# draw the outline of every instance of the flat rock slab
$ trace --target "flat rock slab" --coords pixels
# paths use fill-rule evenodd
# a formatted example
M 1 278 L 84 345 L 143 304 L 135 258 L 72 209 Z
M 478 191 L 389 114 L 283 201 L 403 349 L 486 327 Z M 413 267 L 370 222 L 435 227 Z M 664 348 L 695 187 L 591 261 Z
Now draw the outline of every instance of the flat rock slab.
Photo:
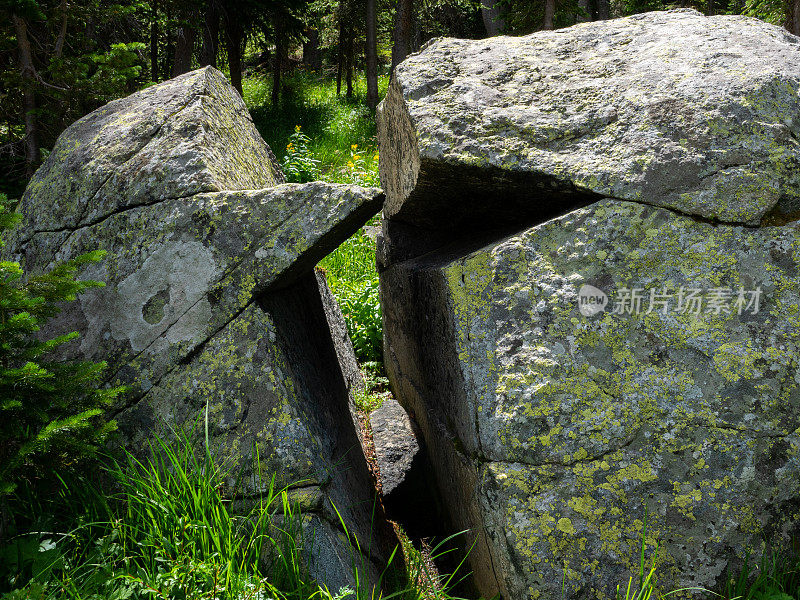
M 398 66 L 378 115 L 381 179 L 387 192 L 386 217 L 440 228 L 466 219 L 461 213 L 482 210 L 483 218 L 507 220 L 567 207 L 575 198 L 598 195 L 651 203 L 714 220 L 755 224 L 774 211 L 780 216 L 799 212 L 800 118 L 800 40 L 780 28 L 742 15 L 706 17 L 693 10 L 682 9 L 590 23 L 519 37 L 495 37 L 484 40 L 436 39 Z

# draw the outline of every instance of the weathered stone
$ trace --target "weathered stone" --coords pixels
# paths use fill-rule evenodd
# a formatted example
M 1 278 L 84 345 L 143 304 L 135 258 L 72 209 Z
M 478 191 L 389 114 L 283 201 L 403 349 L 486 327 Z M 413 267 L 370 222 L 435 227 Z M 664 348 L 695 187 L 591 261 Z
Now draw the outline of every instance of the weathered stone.
M 130 392 L 114 413 L 128 447 L 141 452 L 156 433 L 166 436 L 182 428 L 202 439 L 207 422 L 210 448 L 231 475 L 230 486 L 239 477 L 238 503 L 244 507 L 272 484 L 289 487 L 305 512 L 303 527 L 314 543 L 307 559 L 313 575 L 333 590 L 353 582 L 352 563 L 363 565 L 365 580 L 377 582 L 391 541 L 374 507 L 374 490 L 351 415 L 355 412 L 350 390 L 360 378 L 342 316 L 315 265 L 381 208 L 381 190 L 323 183 L 285 184 L 266 143 L 260 138 L 240 97 L 215 69 L 201 69 L 108 105 L 67 128 L 24 194 L 21 208 L 28 221 L 13 250 L 31 274 L 94 249 L 108 251 L 105 260 L 86 269 L 82 276 L 107 284 L 82 295 L 48 325 L 47 336 L 77 330 L 81 341 L 64 346 L 63 357 L 108 361 L 109 383 L 130 385 Z M 361 552 L 342 533 L 343 524 L 359 540 Z
M 390 397 L 384 400 L 381 406 L 372 412 L 369 416 L 376 457 L 381 477 L 382 490 L 384 495 L 389 495 L 405 481 L 412 464 L 420 449 L 418 428 L 411 420 L 409 416 L 396 399 Z
M 33 273 L 41 270 L 54 259 L 66 259 L 99 247 L 109 253 L 106 260 L 85 270 L 85 276 L 106 282 L 106 287 L 83 294 L 75 303 L 68 304 L 53 324 L 63 331 L 81 330 L 81 344 L 72 346 L 73 355 L 108 360 L 109 370 L 122 383 L 135 383 L 145 390 L 250 304 L 265 289 L 287 285 L 301 273 L 312 271 L 314 265 L 380 208 L 381 198 L 377 190 L 316 182 L 307 184 L 282 184 L 265 190 L 206 193 L 179 199 L 169 199 L 119 212 L 93 225 L 80 227 L 69 233 L 35 233 L 21 251 L 22 259 Z
M 382 274 L 387 368 L 400 396 L 421 419 L 457 528 L 485 528 L 488 560 L 479 547 L 475 568 L 485 595 L 500 589 L 507 598 L 557 597 L 565 573 L 570 598 L 607 598 L 637 570 L 645 519 L 648 560 L 658 543 L 659 584 L 663 590 L 689 586 L 715 587 L 729 564 L 790 533 L 800 517 L 800 399 L 798 353 L 800 335 L 800 237 L 795 226 L 755 229 L 701 223 L 659 208 L 606 200 L 455 259 L 445 253 L 394 265 Z M 641 314 L 580 315 L 577 294 L 584 283 L 610 292 L 632 287 L 676 294 L 680 288 L 762 290 L 760 310 L 694 314 L 676 313 L 676 296 L 666 315 L 643 302 Z
M 800 41 L 778 29 L 744 17 L 706 17 L 682 10 L 577 26 L 564 30 L 480 41 L 437 40 L 399 66 L 381 115 L 382 178 L 388 194 L 382 237 L 379 241 L 386 366 L 396 397 L 418 419 L 454 531 L 471 529 L 477 537 L 469 561 L 484 597 L 611 599 L 638 571 L 643 536 L 648 563 L 654 555 L 661 592 L 693 585 L 712 589 L 750 553 L 754 561 L 768 542 L 779 545 L 797 530 L 800 507 L 800 243 L 795 211 L 800 173 L 796 140 Z M 727 301 L 727 311 L 707 303 L 698 314 L 678 310 L 678 294 L 695 288 Z M 610 295 L 606 309 L 584 317 L 577 299 L 584 284 Z M 643 289 L 642 310 L 614 313 L 626 289 Z M 736 307 L 737 292 L 761 290 L 759 311 L 746 306 Z M 673 295 L 665 313 L 657 302 L 649 312 L 650 293 Z
M 496 37 L 485 40 L 436 39 L 397 67 L 378 117 L 382 183 L 387 193 L 386 216 L 400 220 L 444 227 L 456 226 L 468 219 L 519 222 L 520 217 L 559 209 L 559 203 L 593 194 L 651 203 L 715 220 L 755 224 L 771 212 L 796 213 L 800 210 L 798 133 L 800 129 L 800 40 L 778 27 L 745 16 L 704 17 L 694 10 L 683 9 L 591 23 L 519 37 Z
M 264 188 L 286 181 L 269 147 L 259 135 L 241 98 L 217 69 L 206 67 L 143 90 L 125 98 L 111 102 L 74 123 L 58 139 L 48 159 L 28 186 L 21 208 L 27 216 L 26 227 L 33 231 L 58 230 L 96 222 L 120 210 L 173 198 L 187 197 L 202 192 Z M 32 204 L 47 204 L 50 210 L 36 212 Z

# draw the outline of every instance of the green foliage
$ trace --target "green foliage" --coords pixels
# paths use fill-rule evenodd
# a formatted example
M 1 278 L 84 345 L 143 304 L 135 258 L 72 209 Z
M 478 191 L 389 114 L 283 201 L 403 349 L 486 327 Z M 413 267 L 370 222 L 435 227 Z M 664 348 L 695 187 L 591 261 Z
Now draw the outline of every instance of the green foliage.
M 341 308 L 359 362 L 382 360 L 382 317 L 379 299 L 379 281 L 375 265 L 376 241 L 362 228 L 320 263 L 325 272 L 328 283 Z M 378 218 L 374 218 L 368 225 L 374 227 Z
M 750 563 L 749 552 L 745 559 L 743 566 L 738 573 L 731 574 L 719 597 L 725 600 L 797 600 L 800 596 L 800 552 L 796 547 L 792 549 L 773 550 L 764 554 L 759 565 L 755 566 Z
M 357 408 L 362 411 L 368 414 L 380 407 L 388 393 L 389 382 L 383 371 L 383 364 L 376 361 L 365 361 L 360 364 L 363 375 L 364 383 L 363 388 L 357 389 L 354 394 L 354 401 Z
M 104 409 L 122 392 L 122 388 L 100 389 L 105 364 L 84 361 L 56 362 L 51 357 L 54 350 L 77 337 L 75 331 L 42 341 L 37 335 L 42 325 L 59 312 L 60 303 L 74 300 L 80 292 L 103 285 L 99 282 L 76 280 L 76 275 L 83 266 L 100 261 L 105 253 L 96 251 L 56 265 L 47 273 L 26 278 L 18 262 L 0 261 L 0 498 L 11 493 L 21 484 L 34 487 L 52 482 L 58 473 L 77 467 L 83 459 L 94 456 L 99 445 L 114 428 L 114 423 L 103 420 Z M 19 220 L 19 216 L 2 207 L 0 211 L 0 240 Z
M 283 160 L 282 167 L 288 182 L 303 183 L 318 179 L 319 174 L 319 170 L 318 166 L 320 161 L 312 157 L 309 147 L 310 138 L 303 133 L 300 125 L 296 125 L 294 133 L 289 138 L 286 148 L 286 153 Z
M 785 21 L 787 13 L 787 4 L 785 0 L 745 0 L 743 14 L 761 19 L 774 24 L 780 25 Z
M 352 144 L 350 148 L 350 158 L 338 172 L 329 177 L 329 180 L 339 182 L 350 183 L 367 187 L 380 187 L 380 182 L 378 172 L 378 162 L 379 156 L 377 150 L 371 150 L 368 148 L 359 149 L 357 144 Z
M 298 71 L 288 81 L 289 89 L 279 110 L 266 105 L 269 97 L 268 79 L 250 78 L 244 81 L 245 100 L 259 129 L 273 148 L 285 148 L 283 167 L 289 181 L 307 181 L 318 178 L 334 182 L 378 187 L 378 154 L 375 148 L 375 125 L 371 113 L 363 106 L 360 91 L 354 102 L 335 96 L 335 82 L 319 75 Z M 328 283 L 341 308 L 359 362 L 382 360 L 382 327 L 378 278 L 375 266 L 375 241 L 361 229 L 319 264 L 326 272 Z M 286 136 L 276 143 L 274 137 L 291 130 Z
M 0 130 L 0 144 L 5 150 L 0 156 L 0 192 L 19 193 L 24 185 L 23 153 L 27 133 L 23 124 L 25 112 L 22 90 L 26 83 L 32 85 L 37 107 L 31 114 L 35 127 L 35 140 L 42 149 L 50 148 L 66 126 L 104 103 L 135 91 L 137 84 L 143 84 L 142 76 L 145 51 L 144 41 L 135 34 L 135 20 L 139 14 L 147 12 L 141 0 L 79 0 L 71 3 L 58 0 L 0 0 Z M 17 31 L 12 23 L 11 14 L 24 18 L 34 72 L 24 77 L 17 59 L 19 53 Z
M 289 489 L 276 490 L 272 482 L 260 497 L 252 499 L 249 511 L 234 502 L 242 479 L 217 464 L 206 450 L 200 451 L 182 434 L 170 444 L 157 439 L 144 460 L 129 454 L 111 462 L 107 471 L 118 494 L 108 498 L 93 476 L 83 475 L 63 484 L 61 502 L 70 504 L 75 525 L 62 535 L 40 531 L 20 536 L 0 550 L 0 592 L 9 581 L 12 589 L 3 599 L 163 600 L 375 600 L 379 597 L 364 578 L 369 548 L 362 549 L 339 515 L 341 532 L 354 549 L 351 559 L 353 585 L 334 592 L 320 586 L 309 576 L 305 561 L 315 541 L 303 529 L 303 516 Z M 392 572 L 393 553 L 379 583 L 391 598 L 417 599 L 421 595 L 404 581 L 383 579 Z
M 9 597 L 117 599 L 199 598 L 305 599 L 313 597 L 318 589 L 306 575 L 301 558 L 301 516 L 285 491 L 269 487 L 250 510 L 238 515 L 231 510 L 231 503 L 222 492 L 232 475 L 217 466 L 207 453 L 199 455 L 185 435 L 172 445 L 157 439 L 147 459 L 139 459 L 128 453 L 120 461 L 112 461 L 108 471 L 118 492 L 108 505 L 96 483 L 88 478 L 71 482 L 75 487 L 65 490 L 66 497 L 79 492 L 78 488 L 94 489 L 94 500 L 85 506 L 95 509 L 67 535 L 57 538 L 49 534 L 34 533 L 21 537 L 0 552 L 21 557 L 21 561 L 6 564 L 5 578 L 15 581 L 19 591 Z M 263 577 L 267 556 L 270 578 Z
M 287 152 L 287 142 L 294 133 L 296 125 L 301 125 L 303 133 L 309 138 L 308 147 L 311 156 L 319 161 L 319 177 L 328 181 L 347 182 L 347 164 L 351 159 L 351 147 L 354 143 L 364 150 L 363 156 L 370 159 L 375 154 L 375 123 L 373 115 L 365 105 L 366 84 L 362 76 L 355 77 L 355 96 L 350 99 L 336 94 L 336 84 L 333 78 L 296 68 L 292 75 L 286 77 L 283 97 L 280 107 L 273 107 L 270 103 L 271 78 L 258 76 L 247 78 L 243 81 L 244 98 L 259 131 L 282 162 Z M 379 92 L 384 95 L 389 79 L 384 76 L 379 79 Z

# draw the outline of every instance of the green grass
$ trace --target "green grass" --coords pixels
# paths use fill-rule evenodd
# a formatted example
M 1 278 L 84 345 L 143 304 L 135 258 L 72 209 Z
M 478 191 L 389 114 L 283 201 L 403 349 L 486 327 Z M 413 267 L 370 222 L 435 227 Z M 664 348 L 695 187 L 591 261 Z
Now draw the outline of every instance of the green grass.
M 382 361 L 382 318 L 379 297 L 379 280 L 375 265 L 376 242 L 362 228 L 336 250 L 320 262 L 320 266 L 325 272 L 327 281 L 342 310 L 357 357 L 361 363 L 369 362 L 378 363 Z M 378 221 L 375 217 L 368 225 L 376 225 Z
M 31 512 L 69 515 L 65 518 L 29 528 L 30 533 L 14 536 L 0 551 L 0 591 L 7 600 L 105 599 L 236 600 L 372 600 L 380 594 L 364 580 L 361 550 L 354 550 L 351 562 L 353 586 L 331 592 L 310 577 L 305 561 L 314 543 L 302 529 L 303 516 L 288 492 L 270 485 L 251 510 L 239 514 L 231 505 L 241 482 L 182 436 L 174 443 L 155 442 L 150 457 L 142 460 L 126 453 L 123 459 L 111 461 L 106 471 L 115 494 L 108 500 L 94 475 L 64 483 L 58 498 L 35 502 Z M 410 600 L 418 593 L 402 579 L 388 585 L 389 597 Z M 355 549 L 359 544 L 341 520 L 342 530 Z M 397 579 L 391 559 L 386 571 Z
M 344 95 L 337 96 L 335 78 L 298 69 L 285 79 L 285 90 L 279 106 L 272 106 L 270 100 L 271 80 L 269 76 L 251 76 L 243 81 L 244 98 L 259 131 L 281 162 L 287 151 L 286 147 L 298 124 L 311 140 L 309 149 L 314 158 L 320 161 L 321 178 L 330 181 L 346 183 L 353 183 L 348 165 L 354 154 L 364 161 L 362 167 L 367 172 L 377 171 L 375 125 L 374 116 L 365 104 L 366 85 L 362 75 L 354 79 L 354 96 L 348 100 Z M 380 94 L 384 94 L 388 83 L 388 77 L 382 77 L 379 83 Z

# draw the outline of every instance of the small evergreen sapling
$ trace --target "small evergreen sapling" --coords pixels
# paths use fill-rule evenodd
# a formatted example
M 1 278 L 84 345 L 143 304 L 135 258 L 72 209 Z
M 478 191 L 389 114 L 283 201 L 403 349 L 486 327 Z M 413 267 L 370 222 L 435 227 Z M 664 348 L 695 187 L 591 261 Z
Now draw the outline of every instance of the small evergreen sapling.
M 102 377 L 106 364 L 83 361 L 60 362 L 53 359 L 51 351 L 79 336 L 75 332 L 44 341 L 37 335 L 43 323 L 58 313 L 60 303 L 72 301 L 84 290 L 105 285 L 98 281 L 76 281 L 76 275 L 82 266 L 102 260 L 105 252 L 95 251 L 58 264 L 42 275 L 25 277 L 20 263 L 0 260 L 0 508 L 18 486 L 39 487 L 56 481 L 60 474 L 79 465 L 82 460 L 94 456 L 99 446 L 116 425 L 104 419 L 105 410 L 124 388 L 102 388 Z M 4 244 L 2 237 L 20 221 L 20 215 L 5 208 L 4 196 L 0 196 L 0 248 Z

